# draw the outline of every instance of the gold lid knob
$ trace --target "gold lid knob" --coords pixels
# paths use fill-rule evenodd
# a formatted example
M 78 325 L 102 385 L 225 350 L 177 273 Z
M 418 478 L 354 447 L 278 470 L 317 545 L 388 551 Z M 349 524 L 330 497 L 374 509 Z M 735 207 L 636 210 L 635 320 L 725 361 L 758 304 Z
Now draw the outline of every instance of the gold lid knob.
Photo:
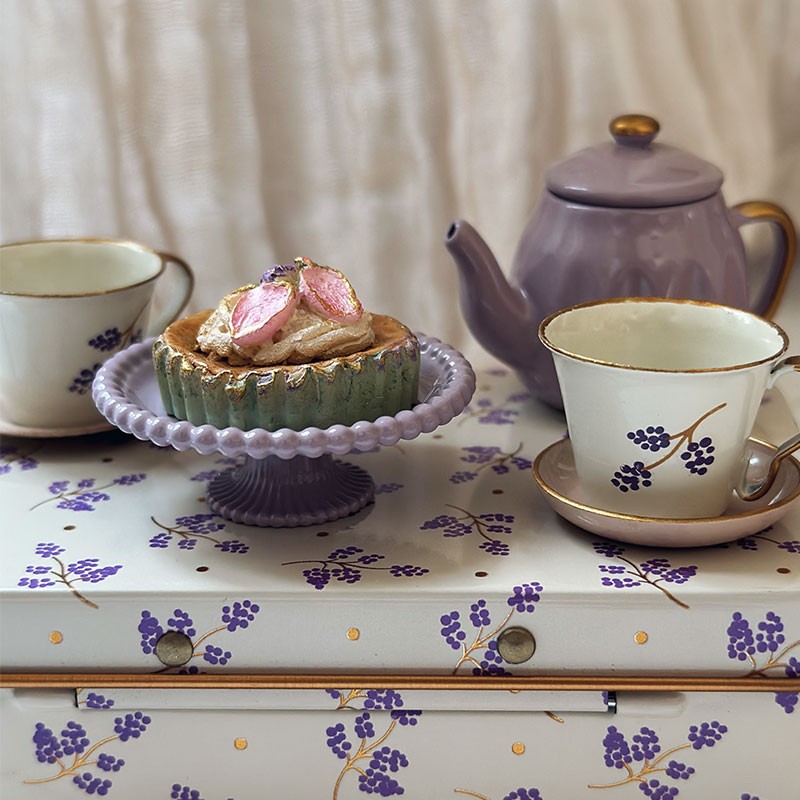
M 647 146 L 655 137 L 660 129 L 659 123 L 652 117 L 639 114 L 628 114 L 614 118 L 609 125 L 609 129 L 617 144 L 627 146 Z

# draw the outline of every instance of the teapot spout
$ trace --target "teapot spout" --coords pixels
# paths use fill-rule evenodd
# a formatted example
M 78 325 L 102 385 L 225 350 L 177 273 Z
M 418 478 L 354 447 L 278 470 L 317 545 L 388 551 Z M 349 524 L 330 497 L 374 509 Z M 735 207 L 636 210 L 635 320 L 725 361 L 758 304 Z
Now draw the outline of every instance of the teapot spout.
M 463 220 L 455 220 L 448 229 L 444 244 L 458 267 L 461 309 L 468 327 L 479 343 L 490 353 L 514 369 L 528 371 L 533 368 L 538 344 L 537 337 L 538 318 L 530 300 L 523 291 L 509 283 L 485 241 L 469 223 Z

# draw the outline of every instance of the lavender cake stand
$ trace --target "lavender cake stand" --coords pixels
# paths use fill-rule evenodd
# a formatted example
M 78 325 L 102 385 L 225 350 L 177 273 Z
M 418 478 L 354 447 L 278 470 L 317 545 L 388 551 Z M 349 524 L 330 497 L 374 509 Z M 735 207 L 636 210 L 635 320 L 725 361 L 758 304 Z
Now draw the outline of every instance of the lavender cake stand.
M 192 449 L 204 454 L 220 453 L 229 457 L 245 457 L 242 464 L 213 478 L 206 493 L 209 509 L 228 519 L 245 524 L 266 527 L 293 527 L 318 524 L 353 514 L 374 499 L 374 480 L 359 466 L 332 458 L 352 452 L 363 452 L 409 440 L 449 422 L 467 406 L 475 390 L 475 375 L 469 363 L 458 351 L 436 339 L 418 335 L 421 355 L 419 401 L 411 409 L 370 421 L 360 421 L 348 426 L 336 424 L 324 429 L 309 427 L 301 431 L 253 429 L 246 431 L 232 427 L 220 429 L 208 424 L 197 426 L 166 414 L 151 361 L 152 339 L 127 348 L 107 361 L 94 380 L 92 394 L 95 404 L 106 419 L 121 430 L 143 440 L 182 451 Z

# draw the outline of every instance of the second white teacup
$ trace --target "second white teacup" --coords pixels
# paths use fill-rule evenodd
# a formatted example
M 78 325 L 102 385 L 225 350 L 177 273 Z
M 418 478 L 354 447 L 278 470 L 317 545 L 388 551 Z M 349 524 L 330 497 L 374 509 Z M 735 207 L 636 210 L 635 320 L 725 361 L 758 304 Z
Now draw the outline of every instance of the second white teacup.
M 143 245 L 121 240 L 76 239 L 72 240 L 44 240 L 0 246 L 0 399 L 4 419 L 16 426 L 45 431 L 78 430 L 104 423 L 91 398 L 91 384 L 97 370 L 110 356 L 139 339 L 159 332 L 184 309 L 193 288 L 193 271 L 179 258 L 157 252 Z M 174 266 L 177 280 L 170 282 L 159 313 L 150 321 L 154 290 L 169 265 Z
M 578 305 L 553 314 L 542 322 L 538 337 L 552 353 L 558 375 L 577 472 L 585 494 L 596 508 L 632 515 L 665 518 L 703 518 L 719 516 L 730 503 L 733 489 L 744 485 L 749 458 L 747 445 L 764 392 L 782 375 L 799 367 L 800 359 L 786 357 L 788 338 L 780 327 L 746 311 L 708 303 L 650 298 L 621 298 Z M 763 494 L 776 471 L 772 469 L 755 490 L 740 490 L 746 500 Z M 776 450 L 780 459 L 800 446 L 800 437 L 795 437 Z

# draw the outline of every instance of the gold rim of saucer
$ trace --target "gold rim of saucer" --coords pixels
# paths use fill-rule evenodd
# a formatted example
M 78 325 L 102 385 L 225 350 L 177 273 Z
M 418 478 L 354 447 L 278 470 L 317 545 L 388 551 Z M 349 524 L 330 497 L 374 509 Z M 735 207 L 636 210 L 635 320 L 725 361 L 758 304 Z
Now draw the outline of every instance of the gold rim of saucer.
M 552 450 L 567 442 L 571 445 L 569 438 L 565 437 L 549 445 L 537 455 L 531 468 L 535 480 L 540 489 L 549 496 L 572 508 L 606 518 L 610 518 L 646 524 L 651 523 L 683 525 L 693 525 L 742 519 L 761 514 L 767 509 L 779 508 L 800 496 L 800 481 L 791 493 L 774 504 L 761 505 L 751 510 L 729 515 L 725 514 L 713 517 L 683 518 L 655 517 L 627 514 L 604 509 L 574 500 L 557 491 L 545 482 L 540 472 L 540 465 Z M 774 445 L 750 436 L 749 441 L 773 451 L 777 449 Z M 783 463 L 793 462 L 794 469 L 800 477 L 800 461 L 790 455 L 783 459 Z
M 550 350 L 578 361 L 632 371 L 678 375 L 685 374 L 703 374 L 731 372 L 769 363 L 787 352 L 789 345 L 788 335 L 780 326 L 771 321 L 746 310 L 714 302 L 685 299 L 654 297 L 622 297 L 596 300 L 568 306 L 549 315 L 539 324 L 538 335 L 540 341 Z M 575 310 L 602 305 L 625 304 L 629 303 L 657 303 L 675 305 L 687 305 L 722 309 L 745 315 L 771 327 L 783 342 L 782 347 L 768 357 L 750 362 L 723 367 L 688 369 L 663 369 L 651 367 L 642 367 L 583 356 L 553 344 L 545 334 L 545 328 L 558 317 Z
M 50 294 L 36 294 L 28 292 L 17 292 L 0 289 L 0 294 L 8 296 L 36 299 L 60 299 L 79 298 L 108 295 L 138 287 L 155 280 L 164 272 L 167 262 L 165 256 L 147 245 L 132 240 L 115 238 L 76 237 L 74 238 L 39 239 L 15 241 L 0 244 L 0 255 L 7 248 L 31 245 L 50 244 L 88 244 L 119 245 L 148 254 L 155 256 L 160 262 L 160 269 L 151 276 L 143 280 L 112 289 L 78 293 Z

